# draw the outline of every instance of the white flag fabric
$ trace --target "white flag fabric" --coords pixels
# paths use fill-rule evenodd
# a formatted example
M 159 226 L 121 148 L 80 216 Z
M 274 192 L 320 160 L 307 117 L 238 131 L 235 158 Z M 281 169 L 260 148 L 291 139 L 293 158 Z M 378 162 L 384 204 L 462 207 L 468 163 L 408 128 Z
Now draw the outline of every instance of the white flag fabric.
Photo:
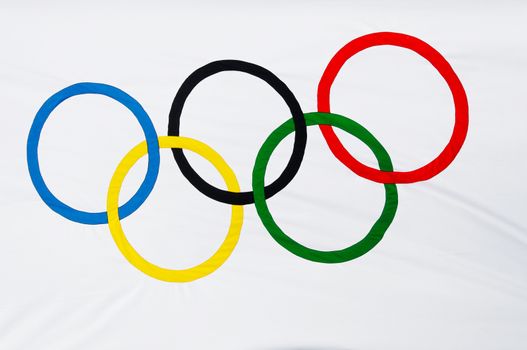
M 489 4 L 476 1 L 394 1 L 130 2 L 100 1 L 15 2 L 0 4 L 1 53 L 0 68 L 2 170 L 0 174 L 0 277 L 0 349 L 207 349 L 278 350 L 431 349 L 526 349 L 527 343 L 527 245 L 525 164 L 527 119 L 525 84 L 527 77 L 527 4 L 511 0 Z

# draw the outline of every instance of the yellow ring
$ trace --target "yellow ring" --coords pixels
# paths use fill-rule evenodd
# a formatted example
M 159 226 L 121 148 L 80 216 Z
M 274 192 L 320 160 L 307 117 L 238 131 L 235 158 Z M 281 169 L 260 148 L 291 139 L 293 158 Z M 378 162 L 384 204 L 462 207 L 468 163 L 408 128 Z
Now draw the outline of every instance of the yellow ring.
M 203 277 L 215 271 L 228 259 L 238 242 L 243 220 L 243 206 L 232 204 L 231 221 L 227 236 L 217 251 L 209 259 L 198 265 L 191 268 L 178 270 L 163 268 L 151 263 L 142 257 L 133 247 L 127 239 L 123 231 L 118 213 L 119 194 L 126 175 L 136 162 L 147 153 L 147 143 L 143 141 L 132 149 L 120 162 L 112 177 L 108 190 L 107 201 L 108 223 L 112 236 L 119 249 L 126 259 L 135 267 L 151 277 L 168 282 L 189 282 Z M 223 178 L 229 191 L 240 192 L 239 184 L 233 171 L 219 154 L 207 145 L 199 141 L 190 138 L 175 136 L 162 136 L 158 138 L 160 148 L 180 148 L 192 151 L 207 159 L 219 172 Z

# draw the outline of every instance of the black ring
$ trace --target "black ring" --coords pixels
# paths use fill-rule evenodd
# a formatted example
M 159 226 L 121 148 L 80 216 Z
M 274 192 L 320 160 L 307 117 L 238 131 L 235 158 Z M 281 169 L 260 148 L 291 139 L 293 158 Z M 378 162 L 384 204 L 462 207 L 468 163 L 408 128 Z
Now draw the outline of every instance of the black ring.
M 271 72 L 263 67 L 245 61 L 233 60 L 218 60 L 210 63 L 196 70 L 183 82 L 174 99 L 169 115 L 168 136 L 180 136 L 180 121 L 183 107 L 192 89 L 200 82 L 210 76 L 223 71 L 240 71 L 257 77 L 268 83 L 284 100 L 291 111 L 295 129 L 293 152 L 282 174 L 272 183 L 265 187 L 265 198 L 270 198 L 289 184 L 299 170 L 304 155 L 307 139 L 307 128 L 302 110 L 296 98 L 287 85 Z M 196 189 L 210 198 L 228 204 L 241 205 L 254 203 L 254 196 L 252 191 L 246 192 L 232 192 L 219 189 L 211 185 L 196 173 L 187 160 L 182 149 L 174 148 L 172 150 L 175 160 L 183 174 Z

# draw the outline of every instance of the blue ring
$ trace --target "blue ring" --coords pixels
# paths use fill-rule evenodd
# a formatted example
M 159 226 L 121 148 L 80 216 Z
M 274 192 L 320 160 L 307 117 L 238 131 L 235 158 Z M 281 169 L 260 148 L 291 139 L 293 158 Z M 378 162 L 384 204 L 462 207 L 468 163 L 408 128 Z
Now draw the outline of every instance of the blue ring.
M 27 159 L 30 176 L 35 188 L 44 202 L 55 212 L 68 219 L 79 223 L 95 225 L 108 223 L 107 212 L 86 212 L 75 209 L 67 205 L 54 196 L 45 183 L 40 170 L 38 156 L 38 145 L 42 129 L 51 112 L 63 101 L 73 96 L 85 94 L 98 94 L 107 96 L 121 103 L 133 113 L 142 127 L 146 140 L 148 152 L 148 168 L 145 178 L 138 190 L 130 200 L 119 208 L 119 218 L 125 218 L 139 208 L 150 194 L 157 179 L 159 170 L 160 160 L 158 137 L 150 117 L 138 102 L 125 92 L 115 87 L 105 84 L 84 82 L 71 85 L 56 93 L 46 100 L 37 113 L 30 129 L 27 144 Z

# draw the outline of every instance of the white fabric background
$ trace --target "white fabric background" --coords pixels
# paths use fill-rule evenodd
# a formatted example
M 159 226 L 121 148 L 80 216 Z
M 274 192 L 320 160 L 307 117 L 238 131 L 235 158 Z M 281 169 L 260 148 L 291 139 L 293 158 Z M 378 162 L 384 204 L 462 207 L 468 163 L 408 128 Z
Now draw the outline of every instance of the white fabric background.
M 0 7 L 0 78 L 2 169 L 0 176 L 0 349 L 242 349 L 267 350 L 446 349 L 527 349 L 527 292 L 526 157 L 527 6 L 521 1 L 482 2 L 478 1 L 309 1 L 221 2 L 101 1 L 1 2 Z M 246 206 L 241 239 L 231 258 L 216 273 L 190 284 L 169 284 L 152 279 L 129 265 L 120 254 L 105 225 L 89 226 L 72 223 L 49 210 L 34 191 L 27 170 L 25 154 L 27 135 L 36 111 L 51 94 L 75 82 L 89 81 L 113 84 L 135 97 L 150 114 L 159 135 L 165 135 L 171 102 L 182 81 L 195 69 L 215 59 L 235 58 L 255 62 L 274 72 L 290 86 L 305 112 L 315 111 L 317 82 L 333 54 L 351 39 L 375 31 L 396 31 L 419 37 L 438 49 L 454 68 L 466 88 L 471 112 L 468 139 L 455 161 L 448 169 L 428 182 L 399 186 L 399 213 L 381 243 L 363 258 L 339 265 L 323 265 L 299 259 L 274 242 L 263 227 L 252 205 Z M 398 171 L 422 166 L 439 153 L 449 139 L 454 121 L 452 100 L 446 83 L 426 61 L 409 50 L 383 46 L 360 53 L 346 64 L 332 89 L 332 110 L 361 122 L 385 145 Z M 68 203 L 84 210 L 103 210 L 108 182 L 121 157 L 143 137 L 139 125 L 125 108 L 103 96 L 74 97 L 59 106 L 45 126 L 39 151 L 44 178 L 57 196 Z M 317 249 L 338 249 L 360 240 L 381 211 L 384 187 L 357 177 L 333 158 L 316 127 L 310 127 L 304 163 L 293 183 L 268 202 L 279 224 L 297 240 Z M 224 156 L 236 173 L 244 191 L 250 189 L 252 165 L 259 147 L 271 131 L 290 116 L 279 96 L 258 79 L 239 73 L 221 73 L 204 81 L 192 93 L 182 115 L 182 134 L 208 143 Z M 172 268 L 190 267 L 208 257 L 223 239 L 228 223 L 229 207 L 202 196 L 181 176 L 169 151 L 163 149 L 160 176 L 152 195 L 123 225 L 130 240 L 143 255 L 155 263 Z M 288 138 L 273 156 L 267 181 L 278 175 L 289 156 L 293 139 Z M 147 166 L 144 158 L 128 177 L 123 190 L 127 197 L 136 190 Z M 340 132 L 351 152 L 369 164 L 374 164 L 372 154 L 359 142 Z M 191 161 L 207 179 L 219 186 L 223 182 L 204 160 L 191 155 Z

